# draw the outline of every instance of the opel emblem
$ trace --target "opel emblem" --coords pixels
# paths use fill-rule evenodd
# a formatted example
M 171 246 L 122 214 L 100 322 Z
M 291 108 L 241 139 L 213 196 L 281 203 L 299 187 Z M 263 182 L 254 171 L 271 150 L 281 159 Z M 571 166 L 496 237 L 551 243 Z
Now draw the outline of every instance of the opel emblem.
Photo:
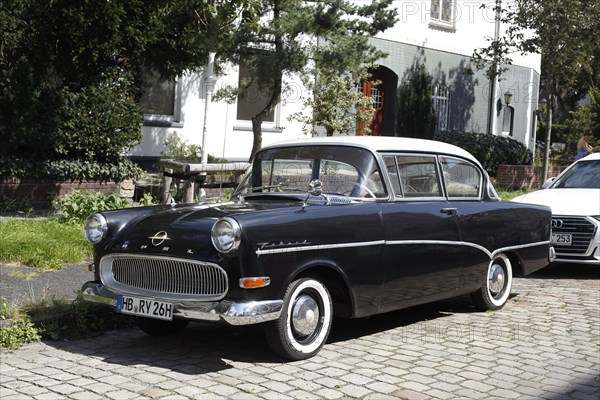
M 558 229 L 562 228 L 563 224 L 563 221 L 559 219 L 552 219 L 551 223 L 551 227 L 554 229 Z
M 166 231 L 159 231 L 154 235 L 148 238 L 151 239 L 152 246 L 158 246 L 162 244 L 165 240 L 170 240 L 172 239 L 168 237 L 168 235 Z

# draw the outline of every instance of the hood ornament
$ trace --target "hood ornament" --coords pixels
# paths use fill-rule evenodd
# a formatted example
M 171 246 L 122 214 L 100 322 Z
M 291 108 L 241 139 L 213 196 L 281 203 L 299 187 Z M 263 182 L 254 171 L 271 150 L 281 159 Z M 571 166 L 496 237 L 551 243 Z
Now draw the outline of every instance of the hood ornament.
M 167 240 L 171 240 L 172 239 L 168 237 L 168 235 L 166 231 L 160 231 L 158 232 L 152 236 L 148 237 L 150 239 L 153 246 L 159 246 L 164 242 Z

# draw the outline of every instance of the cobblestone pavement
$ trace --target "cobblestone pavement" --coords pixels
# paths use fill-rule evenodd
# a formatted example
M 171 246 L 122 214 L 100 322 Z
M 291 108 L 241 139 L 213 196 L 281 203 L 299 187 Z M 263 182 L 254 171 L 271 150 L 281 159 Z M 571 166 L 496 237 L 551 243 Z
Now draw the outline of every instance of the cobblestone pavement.
M 497 312 L 475 313 L 466 298 L 437 303 L 360 320 L 336 320 L 328 343 L 315 358 L 299 362 L 283 363 L 269 352 L 260 327 L 234 328 L 201 324 L 191 325 L 180 337 L 152 338 L 135 329 L 116 331 L 94 338 L 73 341 L 33 343 L 13 352 L 2 352 L 0 368 L 0 398 L 4 400 L 28 398 L 41 399 L 146 399 L 224 398 L 247 399 L 336 399 L 340 398 L 467 399 L 600 399 L 600 270 L 589 267 L 575 276 L 569 272 L 574 266 L 563 265 L 558 268 L 549 267 L 528 279 L 515 279 L 512 298 L 504 309 Z

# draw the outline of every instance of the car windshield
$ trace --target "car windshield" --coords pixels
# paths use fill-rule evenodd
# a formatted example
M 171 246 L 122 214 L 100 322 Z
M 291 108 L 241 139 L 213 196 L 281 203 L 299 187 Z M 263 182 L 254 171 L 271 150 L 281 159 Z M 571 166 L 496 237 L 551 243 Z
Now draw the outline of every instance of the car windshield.
M 267 149 L 258 153 L 236 190 L 235 195 L 261 194 L 270 193 L 308 193 L 310 182 L 316 180 L 320 180 L 322 185 L 322 192 L 326 194 L 360 198 L 385 198 L 387 194 L 374 154 L 364 149 L 344 146 L 337 146 L 313 145 Z
M 552 187 L 555 188 L 581 188 L 600 189 L 600 160 L 591 160 L 589 161 L 581 161 L 576 163 L 572 166 L 561 176 L 555 182 Z

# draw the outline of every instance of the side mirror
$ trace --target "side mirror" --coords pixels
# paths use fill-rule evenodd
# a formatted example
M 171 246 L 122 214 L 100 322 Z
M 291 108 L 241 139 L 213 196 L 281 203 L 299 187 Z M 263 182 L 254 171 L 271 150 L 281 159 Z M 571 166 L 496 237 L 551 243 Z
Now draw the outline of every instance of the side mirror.
M 556 179 L 556 177 L 553 177 L 548 179 L 543 183 L 542 188 L 542 189 L 546 189 L 552 185 Z

